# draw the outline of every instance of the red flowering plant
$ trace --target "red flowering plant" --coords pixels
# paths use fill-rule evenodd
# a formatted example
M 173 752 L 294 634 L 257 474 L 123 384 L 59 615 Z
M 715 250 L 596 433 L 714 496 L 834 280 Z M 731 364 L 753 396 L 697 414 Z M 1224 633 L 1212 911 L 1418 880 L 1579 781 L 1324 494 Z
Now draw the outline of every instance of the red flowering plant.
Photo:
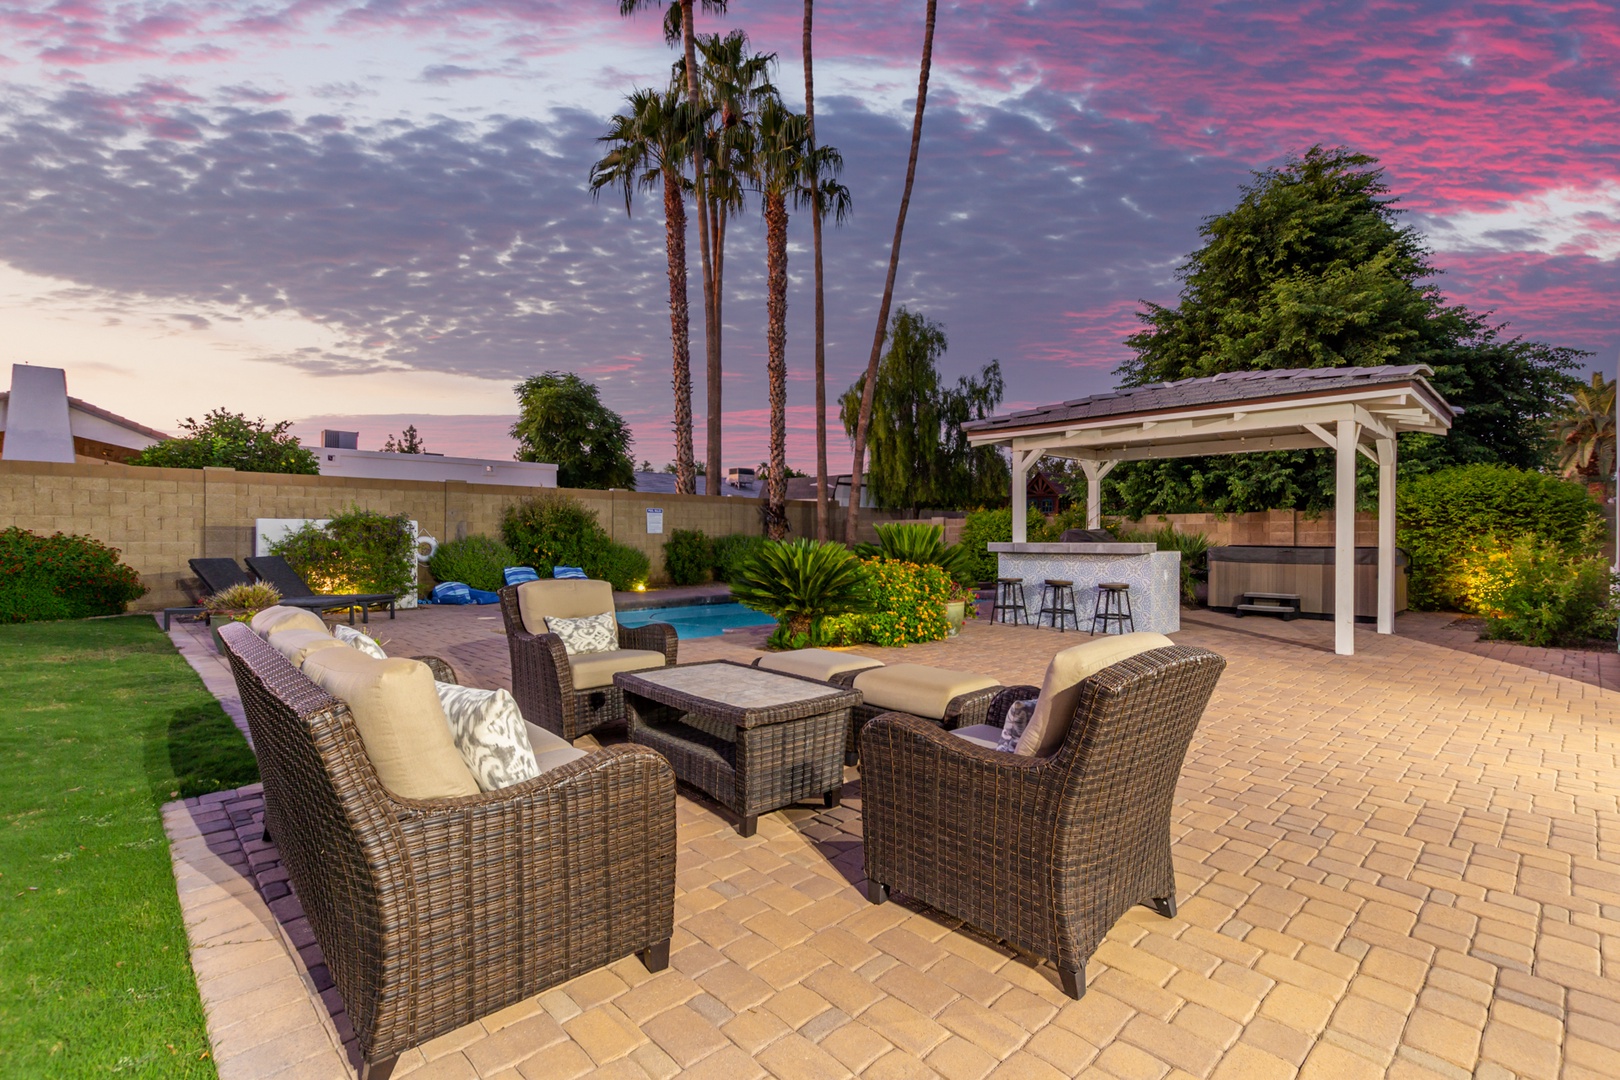
M 147 591 L 136 572 L 119 560 L 119 551 L 88 536 L 57 534 L 46 537 L 14 526 L 0 531 L 0 624 L 74 618 L 123 613 L 127 604 Z

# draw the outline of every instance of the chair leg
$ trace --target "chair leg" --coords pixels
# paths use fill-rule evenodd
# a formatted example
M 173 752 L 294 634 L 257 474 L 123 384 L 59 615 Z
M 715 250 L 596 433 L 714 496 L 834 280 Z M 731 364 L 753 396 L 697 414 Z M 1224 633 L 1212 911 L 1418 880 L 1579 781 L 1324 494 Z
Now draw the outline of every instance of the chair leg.
M 388 1057 L 362 1063 L 359 1072 L 359 1080 L 388 1080 L 397 1063 L 397 1055 L 392 1055 Z
M 858 763 L 858 752 L 854 751 L 847 751 L 844 756 L 844 763 L 846 767 L 856 767 Z
M 265 843 L 273 843 L 271 834 L 267 826 L 262 829 L 261 841 Z
M 1147 903 L 1156 913 L 1165 918 L 1170 919 L 1176 917 L 1177 909 L 1175 897 L 1173 895 L 1166 897 L 1159 897 L 1151 898 Z
M 1073 999 L 1078 1000 L 1082 998 L 1086 991 L 1086 979 L 1084 967 L 1072 968 L 1059 965 L 1058 970 L 1064 993 Z
M 742 815 L 737 827 L 737 831 L 741 837 L 752 837 L 756 834 L 758 815 Z
M 650 973 L 658 973 L 668 968 L 670 953 L 670 939 L 666 938 L 660 942 L 638 952 L 637 957 Z
M 889 897 L 889 886 L 870 879 L 867 884 L 867 898 L 871 904 L 880 905 L 888 901 Z
M 824 793 L 824 807 L 828 809 L 836 808 L 841 805 L 841 789 L 833 789 Z

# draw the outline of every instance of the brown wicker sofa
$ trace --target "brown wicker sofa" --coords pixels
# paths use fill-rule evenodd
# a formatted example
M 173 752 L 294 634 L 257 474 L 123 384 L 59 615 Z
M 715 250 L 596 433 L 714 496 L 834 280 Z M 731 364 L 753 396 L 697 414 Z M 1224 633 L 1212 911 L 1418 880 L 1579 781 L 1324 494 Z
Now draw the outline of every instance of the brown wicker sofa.
M 418 800 L 395 798 L 378 780 L 348 707 L 319 688 L 244 624 L 230 624 L 220 630 L 247 716 L 264 786 L 266 831 L 275 842 L 358 1036 L 362 1080 L 385 1079 L 401 1052 L 624 956 L 637 954 L 652 972 L 667 966 L 673 925 L 675 838 L 673 774 L 664 758 L 642 747 L 618 746 L 593 753 L 510 787 L 456 798 Z
M 614 664 L 611 654 L 600 654 L 610 661 L 582 679 L 559 636 L 548 632 L 531 632 L 530 625 L 540 626 L 546 614 L 570 617 L 614 611 L 611 586 L 604 581 L 543 580 L 502 587 L 498 592 L 510 653 L 512 673 L 512 692 L 525 718 L 571 742 L 596 728 L 626 723 L 623 694 L 612 682 L 614 672 L 637 670 L 636 661 Z M 676 664 L 678 641 L 675 630 L 666 624 L 653 623 L 637 628 L 617 626 L 619 650 L 663 655 L 663 667 Z M 641 670 L 657 663 L 639 662 Z
M 930 722 L 895 712 L 873 719 L 862 732 L 865 861 L 869 900 L 882 904 L 892 888 L 1056 964 L 1065 992 L 1077 999 L 1085 993 L 1085 965 L 1110 927 L 1131 907 L 1145 902 L 1167 918 L 1176 913 L 1170 826 L 1174 790 L 1191 738 L 1226 662 L 1206 649 L 1175 646 L 1146 651 L 1105 668 L 1080 683 L 1078 704 L 1059 749 L 1044 757 L 998 752 L 949 733 Z M 1014 702 L 1038 697 L 1036 686 L 1004 689 L 991 707 L 988 720 L 999 727 Z

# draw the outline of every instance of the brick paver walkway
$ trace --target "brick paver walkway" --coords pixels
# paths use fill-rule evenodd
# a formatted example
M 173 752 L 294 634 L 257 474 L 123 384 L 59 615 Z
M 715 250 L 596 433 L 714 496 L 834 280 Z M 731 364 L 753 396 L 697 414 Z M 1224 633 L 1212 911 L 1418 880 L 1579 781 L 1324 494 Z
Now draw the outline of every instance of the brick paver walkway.
M 1194 742 L 1178 792 L 1173 828 L 1181 914 L 1169 921 L 1138 908 L 1115 927 L 1088 967 L 1089 994 L 1079 1003 L 1062 996 L 1050 965 L 1031 963 L 936 912 L 866 904 L 861 892 L 859 772 L 849 769 L 843 808 L 801 808 L 762 817 L 757 837 L 738 838 L 727 815 L 684 789 L 680 799 L 676 931 L 671 969 L 654 977 L 628 958 L 433 1042 L 402 1059 L 399 1075 L 418 1077 L 982 1077 L 987 1076 L 1600 1078 L 1620 1077 L 1620 694 L 1596 684 L 1405 636 L 1358 635 L 1356 657 L 1333 656 L 1330 623 L 1249 621 L 1191 612 L 1176 640 L 1220 651 L 1230 664 Z M 337 1049 L 351 1034 L 271 847 L 258 841 L 256 788 L 168 808 L 177 874 L 222 1077 L 353 1076 Z M 372 625 L 396 654 L 436 651 L 480 686 L 506 683 L 506 645 L 491 611 L 422 611 Z M 1038 682 L 1048 657 L 1075 636 L 970 623 L 960 639 L 904 650 L 904 660 L 986 671 L 1007 682 Z M 749 654 L 758 634 L 682 643 L 682 660 Z

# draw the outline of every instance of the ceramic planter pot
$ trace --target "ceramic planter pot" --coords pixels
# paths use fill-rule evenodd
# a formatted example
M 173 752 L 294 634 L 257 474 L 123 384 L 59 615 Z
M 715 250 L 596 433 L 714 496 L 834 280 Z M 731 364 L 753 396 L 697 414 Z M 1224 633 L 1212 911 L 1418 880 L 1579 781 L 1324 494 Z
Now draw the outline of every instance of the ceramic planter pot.
M 945 611 L 948 624 L 948 636 L 956 636 L 960 631 L 965 619 L 965 601 L 959 600 L 946 603 Z

